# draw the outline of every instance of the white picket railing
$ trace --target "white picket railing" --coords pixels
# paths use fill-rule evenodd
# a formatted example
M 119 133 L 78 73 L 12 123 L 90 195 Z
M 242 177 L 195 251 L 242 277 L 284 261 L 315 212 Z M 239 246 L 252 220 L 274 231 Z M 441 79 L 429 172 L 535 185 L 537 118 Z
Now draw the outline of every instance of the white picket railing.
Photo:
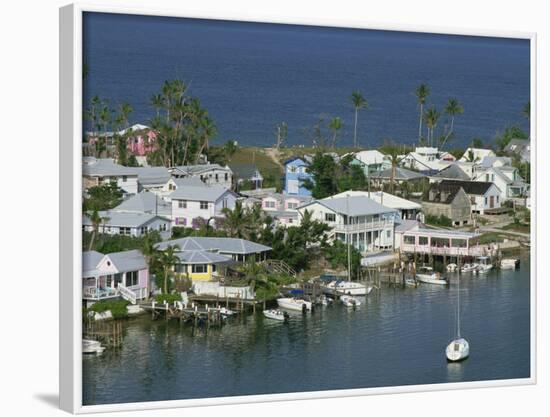
M 132 304 L 136 304 L 137 300 L 136 295 L 132 290 L 126 287 L 119 284 L 118 289 L 120 296 L 131 303 Z

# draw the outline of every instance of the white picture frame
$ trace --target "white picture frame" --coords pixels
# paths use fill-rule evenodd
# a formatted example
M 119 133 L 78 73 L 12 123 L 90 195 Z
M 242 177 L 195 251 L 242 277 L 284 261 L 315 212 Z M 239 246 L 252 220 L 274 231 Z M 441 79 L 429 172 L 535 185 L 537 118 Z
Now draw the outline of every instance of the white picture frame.
M 537 158 L 536 123 L 536 33 L 505 32 L 478 30 L 472 31 L 453 28 L 426 27 L 371 23 L 359 21 L 310 20 L 288 16 L 284 19 L 274 19 L 269 16 L 256 15 L 248 16 L 213 13 L 202 15 L 181 10 L 157 10 L 153 8 L 99 6 L 93 4 L 77 3 L 60 8 L 60 152 L 60 259 L 60 283 L 59 287 L 60 305 L 60 408 L 71 413 L 86 413 L 139 410 L 226 404 L 232 404 L 371 395 L 486 387 L 498 387 L 536 384 L 536 286 L 536 252 L 531 251 L 531 330 L 531 376 L 527 378 L 505 380 L 388 387 L 314 392 L 163 401 L 86 406 L 82 406 L 81 325 L 81 287 L 74 277 L 81 276 L 82 232 L 82 217 L 80 197 L 82 193 L 81 161 L 82 113 L 82 18 L 83 12 L 99 12 L 193 18 L 200 18 L 341 27 L 482 36 L 519 38 L 529 40 L 531 47 L 531 159 L 536 168 L 532 171 L 531 190 L 533 218 L 537 219 L 537 193 L 536 162 Z M 536 231 L 533 227 L 531 240 L 534 247 L 537 243 Z

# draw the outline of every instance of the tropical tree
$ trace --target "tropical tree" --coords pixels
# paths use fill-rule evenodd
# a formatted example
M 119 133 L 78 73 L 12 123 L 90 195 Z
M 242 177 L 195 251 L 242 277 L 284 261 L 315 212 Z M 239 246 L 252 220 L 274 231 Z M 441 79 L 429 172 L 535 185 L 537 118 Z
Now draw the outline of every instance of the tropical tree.
M 448 140 L 454 132 L 454 119 L 456 115 L 464 113 L 463 107 L 456 98 L 450 98 L 447 103 L 444 109 L 444 112 L 451 117 L 451 121 L 450 128 L 441 145 L 442 150 Z
M 160 94 L 156 94 L 151 97 L 151 104 L 154 108 L 156 112 L 156 118 L 160 117 L 160 110 L 163 108 L 164 104 L 164 99 L 162 95 Z
M 307 168 L 308 173 L 312 175 L 313 181 L 308 179 L 304 181 L 304 187 L 311 190 L 313 198 L 319 199 L 327 197 L 337 193 L 338 191 L 338 177 L 337 173 L 339 169 L 332 156 L 318 151 L 314 156 L 311 163 Z
M 246 233 L 246 212 L 242 205 L 242 201 L 236 201 L 235 206 L 233 210 L 226 208 L 222 209 L 222 213 L 225 215 L 222 225 L 222 227 L 226 232 L 229 237 L 243 238 Z
M 440 113 L 436 109 L 435 107 L 430 107 L 424 114 L 424 120 L 428 128 L 428 145 L 431 146 L 433 145 L 433 139 L 434 131 L 436 127 L 440 117 Z
M 357 134 L 358 114 L 359 110 L 364 109 L 368 109 L 368 102 L 358 90 L 352 93 L 351 99 L 354 109 L 355 113 L 354 124 L 354 140 L 353 144 L 356 149 L 358 147 Z
M 88 250 L 91 251 L 93 248 L 95 239 L 99 231 L 99 227 L 102 221 L 102 219 L 97 209 L 95 209 L 88 213 L 88 215 L 92 224 L 92 236 L 90 241 Z
M 179 260 L 176 254 L 179 250 L 179 245 L 169 245 L 167 248 L 160 252 L 158 259 L 161 266 L 164 274 L 163 289 L 163 294 L 168 294 L 168 277 L 170 271 Z
M 195 163 L 198 163 L 200 157 L 206 149 L 207 152 L 210 145 L 209 140 L 217 135 L 217 131 L 216 127 L 211 119 L 206 117 L 200 121 L 201 131 L 200 135 L 201 139 L 201 145 L 196 155 Z
M 422 136 L 422 125 L 424 114 L 424 106 L 428 97 L 430 93 L 429 87 L 425 84 L 421 84 L 416 88 L 415 94 L 418 100 L 419 110 L 420 108 L 419 115 L 419 124 L 418 139 L 420 144 Z
M 340 117 L 334 117 L 331 121 L 329 125 L 329 127 L 333 134 L 332 139 L 332 148 L 336 148 L 337 140 L 337 136 L 339 132 L 343 125 L 341 120 Z
M 161 253 L 156 246 L 156 242 L 152 235 L 148 234 L 144 239 L 142 245 L 142 252 L 146 260 L 150 273 L 151 273 L 157 269 L 158 263 Z M 147 298 L 151 293 L 151 279 L 149 279 L 147 285 Z
M 394 193 L 395 185 L 396 170 L 403 158 L 399 156 L 399 150 L 398 146 L 387 147 L 387 154 L 389 157 L 391 165 L 390 186 L 390 191 L 392 194 Z
M 276 133 L 275 131 L 276 137 L 276 149 L 279 149 L 285 145 L 286 140 L 288 133 L 288 126 L 285 121 L 276 126 Z

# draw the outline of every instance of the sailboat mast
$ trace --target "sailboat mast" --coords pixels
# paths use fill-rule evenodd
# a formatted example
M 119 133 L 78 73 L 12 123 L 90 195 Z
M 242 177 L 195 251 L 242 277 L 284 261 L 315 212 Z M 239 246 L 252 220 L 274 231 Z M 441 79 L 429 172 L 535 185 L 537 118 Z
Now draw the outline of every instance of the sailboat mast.
M 458 276 L 458 288 L 457 307 L 457 334 L 458 338 L 462 337 L 460 335 L 460 273 Z
M 350 255 L 351 249 L 351 231 L 349 227 L 350 223 L 349 206 L 349 193 L 346 198 L 347 225 L 348 223 L 347 232 L 347 250 L 348 272 L 348 281 L 351 281 L 351 259 Z

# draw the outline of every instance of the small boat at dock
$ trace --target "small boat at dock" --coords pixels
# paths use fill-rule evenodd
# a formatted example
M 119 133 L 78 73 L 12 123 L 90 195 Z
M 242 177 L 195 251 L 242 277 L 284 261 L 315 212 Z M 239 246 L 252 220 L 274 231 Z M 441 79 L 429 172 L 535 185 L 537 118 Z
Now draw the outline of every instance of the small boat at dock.
M 280 310 L 276 309 L 272 309 L 268 310 L 263 310 L 263 315 L 267 318 L 279 321 L 283 321 L 288 320 L 289 316 L 289 314 Z
M 322 289 L 325 294 L 332 294 L 337 293 L 355 296 L 366 296 L 372 291 L 372 287 L 368 287 L 364 284 L 358 282 L 338 280 L 335 280 L 321 286 Z
M 476 271 L 478 266 L 478 265 L 474 263 L 470 264 L 471 263 L 467 263 L 463 265 L 460 270 L 463 273 L 472 273 Z
M 503 269 L 516 269 L 519 265 L 519 261 L 518 259 L 510 258 L 504 258 L 506 259 L 502 259 L 500 263 L 500 268 Z
M 417 273 L 415 277 L 417 281 L 423 283 L 439 285 L 447 285 L 448 281 L 438 272 L 434 272 L 431 267 L 422 267 L 419 269 L 421 273 Z
M 456 338 L 449 343 L 446 348 L 446 357 L 449 362 L 457 362 L 461 361 L 465 359 L 469 356 L 469 344 L 467 340 L 461 336 L 460 321 L 460 276 L 458 280 L 457 295 L 457 310 L 456 325 L 457 323 L 456 332 Z
M 350 307 L 355 307 L 361 305 L 361 302 L 356 298 L 352 296 L 346 295 L 344 295 L 340 297 L 340 300 L 345 306 Z
M 481 256 L 477 258 L 478 262 L 476 270 L 477 273 L 481 274 L 488 273 L 493 267 L 493 266 L 490 262 L 490 258 L 486 256 Z
M 303 311 L 303 312 L 312 310 L 312 303 L 298 298 L 278 298 L 277 301 L 279 307 L 289 310 L 296 311 Z
M 101 354 L 105 349 L 106 348 L 102 346 L 100 342 L 95 340 L 83 339 L 82 342 L 82 353 L 85 354 Z
M 455 272 L 457 269 L 457 264 L 453 263 L 449 263 L 446 268 L 447 272 Z

